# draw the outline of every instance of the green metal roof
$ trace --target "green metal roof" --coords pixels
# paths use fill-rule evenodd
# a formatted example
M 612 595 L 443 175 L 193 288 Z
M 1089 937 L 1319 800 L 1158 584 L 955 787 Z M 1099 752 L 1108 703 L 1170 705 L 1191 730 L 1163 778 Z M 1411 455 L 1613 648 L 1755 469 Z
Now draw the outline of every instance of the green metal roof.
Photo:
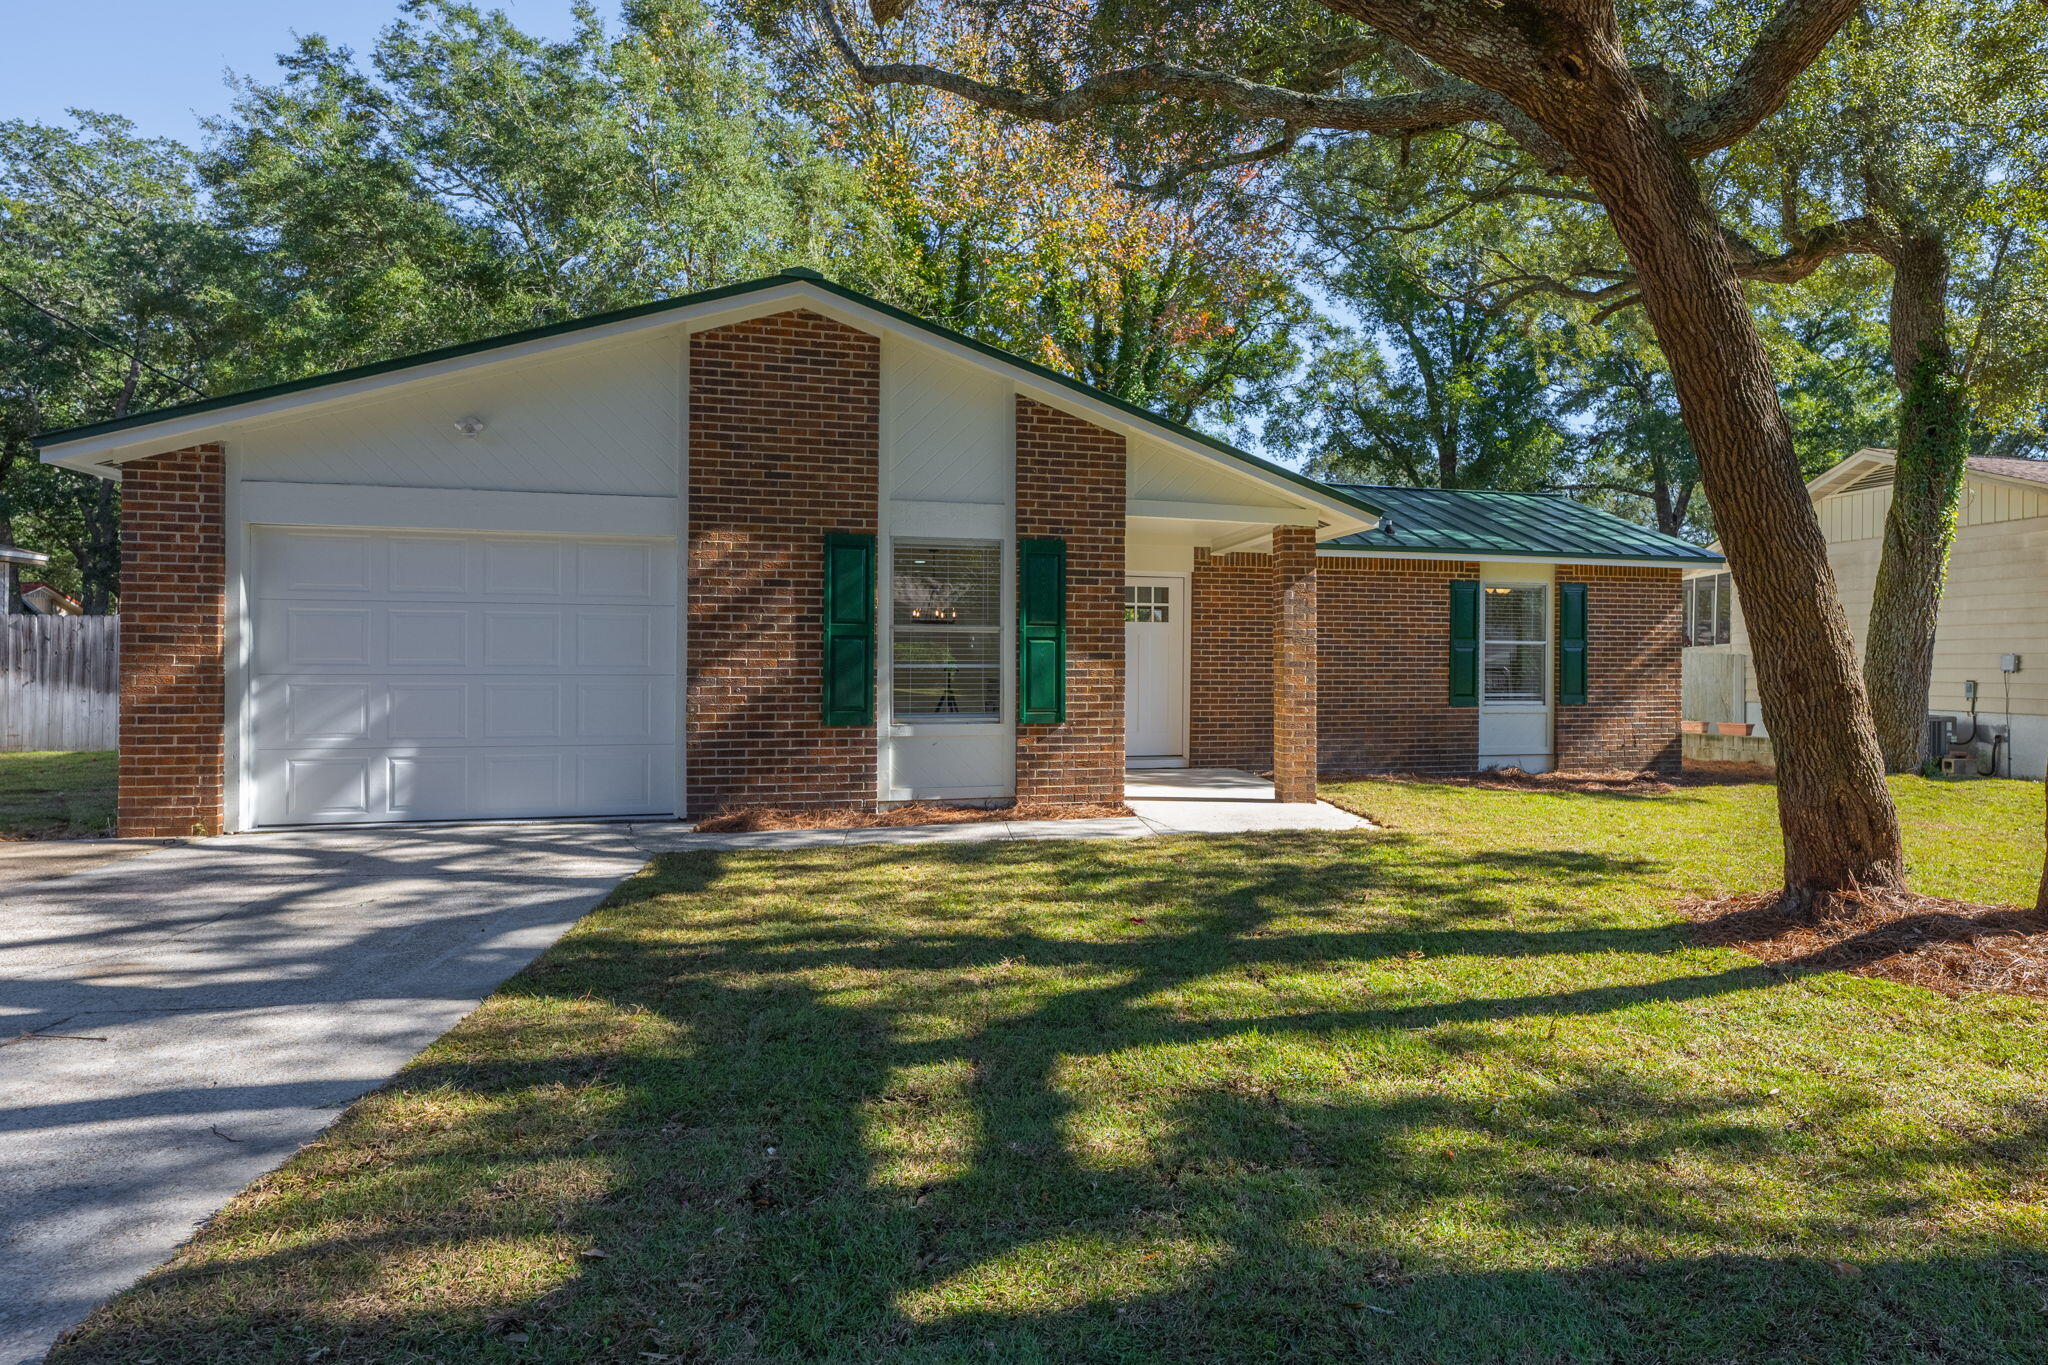
M 1334 483 L 1330 486 L 1380 511 L 1382 527 L 1322 542 L 1325 549 L 1441 555 L 1507 555 L 1579 560 L 1648 560 L 1684 566 L 1724 563 L 1721 555 L 1556 494 L 1422 488 Z
M 171 406 L 100 423 L 41 433 L 31 441 L 38 450 L 210 411 L 226 411 L 245 404 L 462 357 L 752 293 L 793 282 L 805 283 L 1021 370 L 1045 382 L 1080 394 L 1184 439 L 1195 442 L 1256 470 L 1369 514 L 1377 510 L 1337 486 L 1316 480 L 1129 402 L 1069 376 L 835 282 L 808 268 L 789 268 L 776 275 L 313 376 Z

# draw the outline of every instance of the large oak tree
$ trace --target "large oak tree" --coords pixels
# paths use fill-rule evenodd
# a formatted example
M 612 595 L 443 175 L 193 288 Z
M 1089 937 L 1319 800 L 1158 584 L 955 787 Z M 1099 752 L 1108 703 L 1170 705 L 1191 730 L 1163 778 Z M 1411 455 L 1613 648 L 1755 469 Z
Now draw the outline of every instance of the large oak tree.
M 1903 877 L 1900 838 L 1854 650 L 1772 376 L 1727 240 L 1694 171 L 1694 161 L 1733 146 L 1776 110 L 1853 11 L 1856 0 L 1785 0 L 1754 24 L 1753 37 L 1732 69 L 1687 76 L 1634 58 L 1613 0 L 1320 0 L 1320 4 L 1093 4 L 1056 9 L 1010 0 L 981 0 L 990 53 L 978 75 L 923 62 L 867 62 L 831 0 L 818 0 L 817 16 L 828 38 L 864 81 L 928 86 L 1019 117 L 1058 124 L 1085 116 L 1160 120 L 1165 142 L 1186 147 L 1191 126 L 1214 114 L 1220 144 L 1208 167 L 1240 164 L 1304 137 L 1358 134 L 1406 138 L 1478 126 L 1515 141 L 1543 170 L 1583 185 L 1597 199 L 1630 261 L 1644 308 L 1668 361 L 1718 529 L 1745 604 L 1768 725 L 1777 744 L 1787 892 L 1799 900 L 1856 886 L 1895 887 Z M 910 0 L 874 0 L 878 23 L 901 15 Z M 1264 129 L 1263 145 L 1245 147 L 1246 134 Z
M 2038 185 L 2048 154 L 2048 19 L 2038 9 L 1972 0 L 1868 0 L 1781 110 L 1722 161 L 1713 190 L 1740 276 L 1751 281 L 1800 288 L 1809 308 L 1834 306 L 1834 281 L 1814 282 L 1844 257 L 1879 262 L 1890 283 L 1887 329 L 1897 414 L 1892 435 L 1898 463 L 1864 644 L 1863 674 L 1886 767 L 1900 773 L 1921 767 L 1937 614 L 1962 495 L 1965 457 L 1990 434 L 2028 436 L 2041 407 L 2040 319 L 2026 303 L 2041 292 Z M 1608 315 L 1637 301 L 1635 273 L 1595 239 L 1591 256 L 1563 268 L 1545 267 L 1509 282 L 1517 295 L 1542 290 L 1591 303 Z M 1691 6 L 1666 2 L 1653 11 L 1674 21 L 1664 43 L 1685 49 L 1695 38 L 1681 21 Z

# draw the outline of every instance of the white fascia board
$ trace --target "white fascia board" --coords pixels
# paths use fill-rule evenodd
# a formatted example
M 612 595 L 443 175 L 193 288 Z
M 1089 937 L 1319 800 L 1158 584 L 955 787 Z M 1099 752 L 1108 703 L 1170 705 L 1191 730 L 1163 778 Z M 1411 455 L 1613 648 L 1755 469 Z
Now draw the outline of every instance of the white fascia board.
M 1474 563 L 1577 565 L 1606 565 L 1676 569 L 1682 571 L 1697 569 L 1714 572 L 1725 572 L 1726 565 L 1696 565 L 1689 562 L 1650 558 L 1617 558 L 1590 556 L 1546 556 L 1391 548 L 1383 550 L 1323 546 L 1318 549 L 1319 557 L 1342 557 L 1420 559 Z
M 1810 499 L 1817 500 L 1826 496 L 1842 484 L 1853 482 L 1873 468 L 1895 466 L 1896 452 L 1886 448 L 1866 447 L 1858 450 L 1833 467 L 1811 478 L 1807 483 Z
M 819 294 L 799 280 L 748 295 L 738 302 L 722 299 L 458 356 L 319 387 L 252 400 L 249 404 L 169 418 L 162 422 L 64 443 L 43 453 L 43 461 L 106 477 L 118 462 L 221 439 L 243 423 L 311 410 L 412 384 L 431 382 L 487 366 L 531 360 L 576 347 L 602 344 L 662 328 L 702 329 L 706 318 L 726 319 L 721 315 L 781 311 L 794 300 Z
M 1252 506 L 1157 500 L 1135 499 L 1126 502 L 1127 519 L 1209 523 L 1213 522 L 1257 524 L 1263 526 L 1285 525 L 1314 527 L 1320 523 L 1320 513 L 1314 509 L 1301 507 Z

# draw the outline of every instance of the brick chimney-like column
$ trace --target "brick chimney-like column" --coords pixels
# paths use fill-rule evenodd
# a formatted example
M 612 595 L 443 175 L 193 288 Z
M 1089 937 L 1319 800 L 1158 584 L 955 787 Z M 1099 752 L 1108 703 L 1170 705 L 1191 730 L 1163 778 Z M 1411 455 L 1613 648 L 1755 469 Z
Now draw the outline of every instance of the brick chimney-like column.
M 1273 568 L 1276 608 L 1272 643 L 1273 729 L 1273 772 L 1277 800 L 1302 804 L 1316 800 L 1317 760 L 1317 613 L 1315 532 L 1313 527 L 1277 526 L 1273 529 Z
M 223 819 L 225 691 L 223 650 L 226 591 L 223 450 L 211 443 L 153 456 L 122 466 L 122 576 L 119 608 L 120 692 L 117 832 L 124 837 L 169 837 L 219 834 Z

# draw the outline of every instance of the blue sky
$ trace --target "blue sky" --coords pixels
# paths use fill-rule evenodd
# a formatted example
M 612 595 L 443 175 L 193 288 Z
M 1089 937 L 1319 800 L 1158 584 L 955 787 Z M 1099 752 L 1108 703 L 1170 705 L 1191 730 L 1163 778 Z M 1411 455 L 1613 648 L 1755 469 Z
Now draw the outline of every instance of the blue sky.
M 146 134 L 197 141 L 201 117 L 225 113 L 230 100 L 222 76 L 230 68 L 241 74 L 272 75 L 277 54 L 295 45 L 295 34 L 319 32 L 361 51 L 396 14 L 399 0 L 318 0 L 318 4 L 271 0 L 189 0 L 184 5 L 155 0 L 19 0 L 7 6 L 6 41 L 0 44 L 0 119 L 63 120 L 66 108 L 79 107 L 126 115 Z M 496 0 L 524 29 L 553 37 L 569 32 L 570 0 Z

